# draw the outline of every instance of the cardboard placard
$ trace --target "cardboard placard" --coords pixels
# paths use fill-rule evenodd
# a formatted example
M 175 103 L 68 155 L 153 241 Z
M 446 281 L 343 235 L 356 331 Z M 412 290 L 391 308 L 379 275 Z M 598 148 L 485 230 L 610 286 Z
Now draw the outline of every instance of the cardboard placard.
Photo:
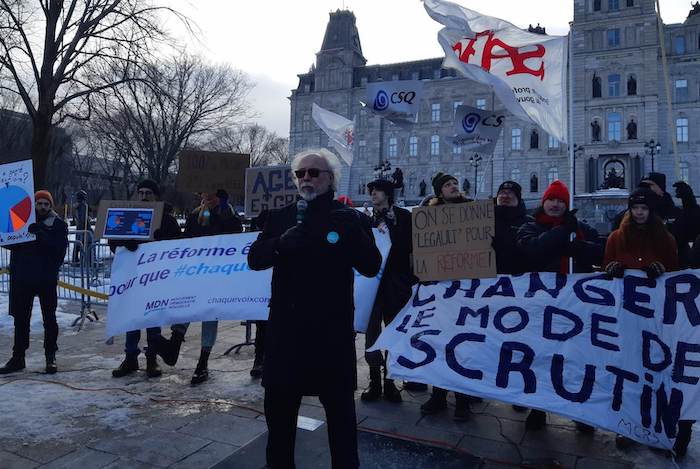
M 264 210 L 281 208 L 294 202 L 298 193 L 297 187 L 294 182 L 291 165 L 247 168 L 246 176 L 245 215 L 250 218 L 256 217 Z
M 457 204 L 447 204 L 430 207 L 422 207 L 412 210 L 414 272 L 421 281 L 453 280 L 496 277 L 496 263 L 495 252 L 491 246 L 492 238 L 495 234 L 495 207 L 492 199 Z
M 117 200 L 101 200 L 98 209 L 97 221 L 95 228 L 95 234 L 97 239 L 103 238 L 116 239 L 132 239 L 136 240 L 149 241 L 153 240 L 153 235 L 156 230 L 160 228 L 164 211 L 164 202 L 158 202 L 127 201 Z M 121 230 L 115 225 L 119 221 L 111 222 L 107 236 L 105 236 L 105 230 L 108 225 L 108 211 L 111 216 L 118 216 L 118 211 L 131 212 L 135 209 L 145 209 L 146 212 L 151 214 L 150 219 L 146 224 L 149 228 L 147 237 L 137 229 L 132 232 L 128 228 Z
M 250 166 L 250 155 L 246 154 L 202 151 L 182 150 L 179 155 L 179 167 L 176 179 L 176 189 L 181 192 L 197 193 L 202 192 L 213 193 L 220 189 L 226 190 L 229 195 L 229 200 L 233 205 L 242 204 L 245 194 L 245 170 Z

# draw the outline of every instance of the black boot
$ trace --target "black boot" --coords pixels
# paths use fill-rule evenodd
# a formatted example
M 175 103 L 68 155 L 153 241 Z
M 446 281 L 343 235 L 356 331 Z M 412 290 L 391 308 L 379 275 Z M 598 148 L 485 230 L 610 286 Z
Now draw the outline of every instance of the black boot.
M 589 425 L 582 422 L 574 421 L 577 431 L 587 434 L 593 434 L 595 431 L 595 427 Z
M 0 375 L 8 374 L 11 373 L 23 370 L 26 366 L 25 361 L 25 356 L 13 355 L 9 360 L 4 367 L 0 368 Z
M 525 425 L 528 430 L 538 430 L 544 428 L 546 425 L 546 418 L 547 414 L 541 410 L 532 409 L 526 419 Z
M 47 352 L 45 353 L 46 361 L 46 366 L 45 370 L 46 374 L 55 374 L 57 371 L 57 367 L 55 355 L 55 352 Z
M 396 387 L 393 380 L 384 378 L 384 399 L 390 402 L 394 403 L 398 403 L 402 402 L 402 398 L 400 392 Z
M 458 393 L 455 393 L 456 404 L 456 408 L 454 414 L 453 419 L 458 422 L 463 422 L 468 421 L 471 413 L 470 404 L 471 400 L 469 396 Z
M 407 381 L 405 381 L 404 384 L 403 389 L 407 391 L 422 392 L 428 391 L 427 390 L 429 385 L 422 383 Z
M 437 413 L 443 411 L 447 409 L 447 391 L 443 389 L 434 386 L 430 399 L 424 403 L 421 407 L 421 413 L 424 415 L 429 415 Z
M 695 421 L 684 420 L 678 421 L 678 433 L 673 447 L 673 451 L 677 458 L 682 458 L 686 455 L 688 446 L 690 442 L 692 433 L 692 426 Z
M 158 347 L 158 353 L 166 364 L 170 366 L 175 366 L 178 360 L 181 346 L 185 339 L 184 334 L 178 330 L 172 330 L 171 338 L 169 340 L 162 337 Z
M 372 366 L 369 368 L 370 374 L 370 378 L 369 385 L 368 389 L 364 391 L 361 395 L 361 400 L 368 402 L 372 402 L 377 400 L 381 398 L 382 394 L 381 375 L 381 367 Z
M 147 365 L 146 366 L 146 373 L 149 378 L 156 378 L 161 376 L 162 372 L 159 366 L 156 355 L 147 355 L 146 358 Z
M 130 374 L 134 372 L 139 370 L 139 365 L 138 361 L 137 356 L 127 356 L 119 366 L 118 368 L 112 371 L 112 376 L 116 378 L 122 377 Z
M 263 359 L 262 357 L 258 357 L 256 356 L 254 360 L 253 366 L 251 370 L 250 371 L 250 375 L 251 377 L 256 379 L 261 377 L 263 372 Z
M 191 379 L 191 384 L 196 385 L 204 382 L 208 380 L 209 373 L 208 372 L 208 359 L 210 354 L 210 350 L 202 349 L 200 355 L 198 363 L 194 373 Z

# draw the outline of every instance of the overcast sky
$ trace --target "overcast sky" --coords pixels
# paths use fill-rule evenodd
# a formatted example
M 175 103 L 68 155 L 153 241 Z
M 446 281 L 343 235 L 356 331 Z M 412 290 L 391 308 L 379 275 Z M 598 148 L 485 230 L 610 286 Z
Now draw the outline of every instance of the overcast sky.
M 440 25 L 429 18 L 420 0 L 287 0 L 171 0 L 173 5 L 194 20 L 201 31 L 199 40 L 192 48 L 201 52 L 215 62 L 227 63 L 248 73 L 257 84 L 250 96 L 250 102 L 258 114 L 257 121 L 286 138 L 289 131 L 289 102 L 287 98 L 298 83 L 297 74 L 307 72 L 321 46 L 329 12 L 345 7 L 355 13 L 364 55 L 369 64 L 393 63 L 443 56 L 436 38 Z M 547 28 L 548 34 L 567 34 L 569 21 L 573 20 L 573 0 L 493 0 L 486 2 L 471 0 L 454 0 L 464 6 L 509 21 L 521 27 L 539 23 Z M 667 24 L 684 21 L 691 7 L 690 0 L 661 0 L 662 17 Z

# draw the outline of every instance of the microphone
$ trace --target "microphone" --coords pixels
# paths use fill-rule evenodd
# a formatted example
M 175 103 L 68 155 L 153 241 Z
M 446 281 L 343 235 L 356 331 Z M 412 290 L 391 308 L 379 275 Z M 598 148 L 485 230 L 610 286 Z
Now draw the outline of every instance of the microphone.
M 308 207 L 308 203 L 305 199 L 300 199 L 299 201 L 298 199 L 296 206 L 297 210 L 296 219 L 297 225 L 301 225 L 304 220 L 306 211 Z

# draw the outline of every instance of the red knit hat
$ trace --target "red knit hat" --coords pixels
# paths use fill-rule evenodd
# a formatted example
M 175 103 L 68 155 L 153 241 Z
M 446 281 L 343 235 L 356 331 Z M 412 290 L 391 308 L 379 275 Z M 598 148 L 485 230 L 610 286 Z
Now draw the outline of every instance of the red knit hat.
M 559 199 L 565 202 L 567 208 L 569 208 L 569 203 L 570 195 L 569 191 L 567 187 L 563 182 L 559 180 L 555 180 L 548 186 L 543 195 L 541 202 L 544 203 L 544 201 L 552 199 Z
M 51 206 L 54 206 L 54 201 L 52 196 L 50 192 L 46 190 L 40 190 L 36 192 L 34 197 L 35 201 L 39 199 L 43 199 L 48 200 L 51 204 Z

